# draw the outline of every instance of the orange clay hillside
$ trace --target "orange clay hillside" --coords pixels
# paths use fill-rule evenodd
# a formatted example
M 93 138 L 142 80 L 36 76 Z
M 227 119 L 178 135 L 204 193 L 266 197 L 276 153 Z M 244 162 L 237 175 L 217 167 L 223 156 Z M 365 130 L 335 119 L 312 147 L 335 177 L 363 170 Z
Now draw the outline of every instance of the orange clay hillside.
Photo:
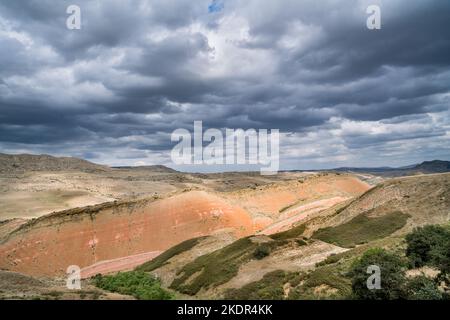
M 231 206 L 218 197 L 199 191 L 193 191 L 176 195 L 167 199 L 151 201 L 147 200 L 117 204 L 110 203 L 89 208 L 69 210 L 43 217 L 24 225 L 10 235 L 0 247 L 0 268 L 21 272 L 32 275 L 53 275 L 64 274 L 68 265 L 76 265 L 86 267 L 104 260 L 108 260 L 141 254 L 144 261 L 172 246 L 187 239 L 209 234 L 230 228 L 237 238 L 253 233 L 252 220 L 246 212 L 240 208 Z M 143 261 L 134 257 L 134 261 L 126 265 L 125 269 Z M 108 265 L 108 271 L 114 271 L 114 267 Z
M 161 199 L 153 197 L 148 199 L 112 202 L 89 207 L 68 210 L 55 213 L 32 220 L 20 226 L 7 228 L 9 224 L 15 224 L 15 219 L 5 224 L 4 229 L 9 229 L 3 235 L 0 246 L 0 269 L 15 271 L 30 275 L 45 276 L 64 275 L 69 265 L 79 265 L 82 269 L 82 277 L 88 277 L 96 274 L 130 269 L 155 257 L 165 250 L 187 239 L 219 233 L 230 233 L 235 239 L 259 232 L 271 234 L 288 228 L 311 213 L 323 210 L 360 194 L 369 189 L 367 184 L 350 175 L 342 174 L 321 174 L 304 176 L 300 179 L 294 174 L 295 179 L 272 182 L 261 186 L 225 192 L 218 192 L 210 189 L 182 192 L 178 192 Z M 197 188 L 202 188 L 202 184 L 198 184 Z
M 271 234 L 285 230 L 295 223 L 305 218 L 313 213 L 318 212 L 355 197 L 370 189 L 368 184 L 353 176 L 341 174 L 322 173 L 317 175 L 308 176 L 282 183 L 272 184 L 251 189 L 240 190 L 228 193 L 225 197 L 234 203 L 238 204 L 247 211 L 252 214 L 255 225 L 255 231 L 260 231 L 265 234 Z

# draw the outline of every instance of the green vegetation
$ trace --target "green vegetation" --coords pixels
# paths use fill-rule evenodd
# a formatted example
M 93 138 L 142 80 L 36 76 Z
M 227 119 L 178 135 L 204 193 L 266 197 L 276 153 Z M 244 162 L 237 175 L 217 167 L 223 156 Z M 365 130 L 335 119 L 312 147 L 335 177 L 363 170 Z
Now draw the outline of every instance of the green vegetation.
M 225 294 L 225 299 L 236 300 L 234 299 L 243 300 L 275 300 L 290 299 L 291 292 L 293 292 L 293 288 L 298 287 L 305 277 L 305 273 L 291 272 L 286 272 L 282 270 L 277 270 L 266 274 L 261 280 L 250 283 L 238 289 L 229 289 Z M 285 292 L 285 285 L 288 285 L 289 290 Z
M 258 245 L 253 253 L 253 255 L 256 259 L 260 260 L 270 255 L 271 250 L 270 246 L 264 243 L 259 245 Z
M 302 224 L 298 226 L 297 226 L 286 231 L 274 234 L 270 236 L 272 239 L 277 240 L 286 240 L 296 238 L 301 236 L 304 232 L 306 228 L 306 225 Z
M 348 248 L 353 247 L 358 244 L 362 244 L 371 241 L 388 236 L 405 225 L 409 215 L 397 211 L 386 214 L 380 217 L 369 217 L 364 214 L 358 216 L 346 223 L 337 226 L 320 229 L 314 233 L 312 237 L 326 242 L 331 243 Z
M 198 244 L 201 240 L 206 237 L 200 237 L 198 238 L 190 239 L 179 244 L 163 252 L 163 253 L 152 260 L 136 268 L 136 271 L 150 272 L 159 268 L 166 264 L 171 258 L 182 253 L 187 251 L 191 249 Z
M 374 248 L 369 250 L 360 258 L 354 262 L 348 275 L 352 278 L 352 289 L 354 297 L 358 299 L 369 300 L 387 300 L 400 299 L 403 295 L 403 291 L 402 287 L 406 280 L 404 273 L 406 262 L 396 255 L 390 253 L 383 249 L 378 248 Z M 380 267 L 381 277 L 381 289 L 368 289 L 367 282 L 369 275 L 367 272 L 369 266 L 373 266 L 374 265 Z
M 324 266 L 326 265 L 333 264 L 338 262 L 342 259 L 343 255 L 341 254 L 332 254 L 325 259 L 325 260 L 320 262 L 316 264 L 316 267 Z
M 282 270 L 274 271 L 266 274 L 261 280 L 247 284 L 241 288 L 228 290 L 225 294 L 225 299 L 254 300 L 273 300 L 289 299 L 293 300 L 302 299 L 318 299 L 316 288 L 325 286 L 332 291 L 323 293 L 324 297 L 330 298 L 345 298 L 351 294 L 351 284 L 350 280 L 340 274 L 336 269 L 330 268 L 320 268 L 307 274 L 298 272 L 286 272 Z
M 427 265 L 439 268 L 443 273 L 448 274 L 450 271 L 450 228 L 441 226 L 429 225 L 427 226 L 417 228 L 411 233 L 406 236 L 407 247 L 406 251 L 406 255 L 410 260 L 412 267 L 420 267 Z
M 246 285 L 241 288 L 237 289 L 232 289 L 228 290 L 225 294 L 225 299 L 242 300 L 280 300 L 284 298 L 284 293 L 283 286 L 286 281 L 286 274 L 283 270 L 278 270 L 269 273 L 265 275 L 260 281 L 253 282 Z
M 240 266 L 245 263 L 253 259 L 261 259 L 269 255 L 274 248 L 288 244 L 284 240 L 261 243 L 253 242 L 249 236 L 238 240 L 223 248 L 197 258 L 193 261 L 187 264 L 177 273 L 177 277 L 169 287 L 185 294 L 193 295 L 202 289 L 206 289 L 217 286 L 227 282 L 237 274 Z
M 392 212 L 380 217 L 372 217 L 361 215 L 340 226 L 322 229 L 314 233 L 313 237 L 330 243 L 335 243 L 344 247 L 365 243 L 345 252 L 334 254 L 316 265 L 316 269 L 306 273 L 279 270 L 268 273 L 260 280 L 247 284 L 240 288 L 228 290 L 225 294 L 226 299 L 253 299 L 257 300 L 276 299 L 365 299 L 388 300 L 396 299 L 429 300 L 448 299 L 449 295 L 438 285 L 443 281 L 448 282 L 447 272 L 449 265 L 449 227 L 429 226 L 416 229 L 406 237 L 406 258 L 405 245 L 401 237 L 386 237 L 404 226 L 409 216 L 401 212 Z M 178 273 L 170 287 L 185 294 L 194 295 L 200 291 L 215 287 L 227 282 L 237 275 L 240 266 L 253 259 L 262 259 L 270 255 L 275 248 L 286 245 L 293 246 L 307 245 L 309 240 L 302 236 L 307 226 L 303 224 L 290 230 L 270 236 L 273 241 L 259 243 L 250 237 L 243 238 L 223 248 L 197 258 L 183 267 Z M 441 275 L 433 279 L 420 276 L 410 278 L 406 277 L 407 266 L 416 267 L 424 265 L 432 266 L 441 270 Z M 367 281 L 370 275 L 367 268 L 374 265 L 379 266 L 381 274 L 381 289 L 371 290 L 367 288 Z M 170 257 L 177 252 L 182 252 L 184 247 L 195 246 L 190 242 L 186 242 L 169 250 L 166 257 Z M 153 261 L 147 264 L 163 265 L 169 258 L 165 258 L 158 262 Z M 389 250 L 378 248 L 373 246 L 380 246 Z
M 411 279 L 407 282 L 405 287 L 404 292 L 406 298 L 412 300 L 439 300 L 443 298 L 443 294 L 439 290 L 435 281 L 424 276 L 418 276 Z
M 241 239 L 224 248 L 197 258 L 183 267 L 178 273 L 170 288 L 189 295 L 195 295 L 202 289 L 206 290 L 211 287 L 215 287 L 227 282 L 237 275 L 240 266 L 252 259 L 262 259 L 268 256 L 274 248 L 293 242 L 300 246 L 308 244 L 308 239 L 301 237 L 307 227 L 303 224 L 283 232 L 269 236 L 275 241 L 266 242 L 258 244 L 252 241 L 250 237 Z M 317 265 L 317 269 L 303 276 L 303 281 L 292 289 L 288 299 L 314 299 L 318 297 L 345 298 L 352 296 L 352 281 L 346 275 L 352 260 L 356 256 L 362 255 L 365 249 L 363 245 L 356 249 L 340 254 L 330 256 L 322 263 Z M 378 218 L 370 218 L 366 216 L 362 218 L 356 218 L 344 225 L 344 239 L 333 240 L 339 243 L 351 244 L 355 241 L 361 243 L 363 238 L 367 241 L 385 237 L 405 224 L 408 216 L 400 212 L 394 212 Z M 288 282 L 292 285 L 287 279 L 289 273 L 285 273 L 285 278 L 281 277 L 279 273 L 269 274 L 261 280 L 238 289 L 233 290 L 227 293 L 226 298 L 239 297 L 246 299 L 266 299 L 270 297 L 278 297 L 283 286 Z M 337 266 L 335 264 L 339 261 L 344 261 Z M 357 230 L 351 230 L 355 225 Z M 339 226 L 328 230 L 343 227 Z M 318 237 L 322 238 L 320 232 Z M 368 275 L 364 273 L 367 279 Z
M 383 249 L 377 248 L 369 249 L 361 258 L 355 260 L 348 275 L 352 278 L 352 288 L 354 298 L 359 299 L 391 300 L 396 299 L 423 300 L 435 300 L 448 299 L 448 294 L 440 290 L 438 286 L 441 278 L 439 277 L 432 279 L 425 276 L 416 276 L 411 278 L 407 278 L 405 273 L 407 264 L 406 259 L 400 257 Z M 368 278 L 367 269 L 370 265 L 376 265 L 380 267 L 381 275 L 381 289 L 375 290 L 370 290 L 366 287 Z
M 351 284 L 350 280 L 340 273 L 336 268 L 328 266 L 320 267 L 316 269 L 308 275 L 305 281 L 304 285 L 304 289 L 313 289 L 322 285 L 326 285 L 333 289 L 337 289 L 336 297 L 340 297 L 344 298 L 349 296 L 351 293 Z
M 99 275 L 93 277 L 93 281 L 96 286 L 102 289 L 109 291 L 127 295 L 131 295 L 138 299 L 145 300 L 168 300 L 174 297 L 171 293 L 161 288 L 160 281 L 153 276 L 144 272 L 136 271 L 132 271 L 130 272 L 120 272 L 114 275 L 109 275 L 105 276 Z
M 251 259 L 253 251 L 256 249 L 257 245 L 251 241 L 249 237 L 238 240 L 223 248 L 197 258 L 192 262 L 187 264 L 177 273 L 178 277 L 172 283 L 170 287 L 180 292 L 192 295 L 196 294 L 202 288 L 206 289 L 212 286 L 217 286 L 227 282 L 237 274 L 240 265 Z M 189 278 L 194 277 L 193 280 Z

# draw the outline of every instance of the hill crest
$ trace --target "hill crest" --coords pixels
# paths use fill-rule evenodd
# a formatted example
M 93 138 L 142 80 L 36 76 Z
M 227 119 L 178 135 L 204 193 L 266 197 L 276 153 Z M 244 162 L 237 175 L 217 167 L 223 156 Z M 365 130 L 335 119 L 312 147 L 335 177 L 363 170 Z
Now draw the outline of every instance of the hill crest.
M 55 171 L 74 170 L 86 172 L 105 171 L 111 170 L 109 167 L 97 164 L 81 159 L 73 157 L 56 157 L 43 154 L 39 155 L 27 154 L 22 154 L 12 155 L 0 153 L 0 172 L 46 171 Z

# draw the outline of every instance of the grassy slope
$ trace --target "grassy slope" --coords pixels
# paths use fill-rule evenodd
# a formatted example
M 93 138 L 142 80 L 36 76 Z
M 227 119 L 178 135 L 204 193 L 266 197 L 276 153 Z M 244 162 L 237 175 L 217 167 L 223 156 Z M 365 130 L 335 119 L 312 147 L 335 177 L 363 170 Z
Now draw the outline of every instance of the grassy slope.
M 299 272 L 287 272 L 280 270 L 266 274 L 261 280 L 247 284 L 241 288 L 229 290 L 225 294 L 226 299 L 256 300 L 275 299 L 291 299 L 295 300 L 326 299 L 347 299 L 351 298 L 351 281 L 346 275 L 354 259 L 361 256 L 364 252 L 373 247 L 383 247 L 399 254 L 403 254 L 404 250 L 402 238 L 384 238 L 357 247 L 346 252 L 330 256 L 327 260 L 318 264 L 316 269 L 305 273 Z M 325 286 L 329 291 L 318 292 L 317 289 Z M 289 294 L 285 296 L 284 287 L 289 287 Z
M 200 238 L 195 238 L 187 240 L 167 250 L 152 260 L 136 268 L 136 271 L 150 272 L 159 268 L 166 264 L 173 257 L 191 249 L 199 243 L 203 239 L 207 237 L 198 237 Z
M 240 265 L 249 259 L 249 253 L 258 246 L 248 238 L 242 238 L 224 248 L 199 257 L 186 265 L 178 272 L 178 277 L 172 283 L 170 287 L 180 292 L 192 295 L 196 294 L 201 289 L 219 285 L 226 282 L 237 274 Z M 194 279 L 189 279 L 194 275 Z
M 206 289 L 220 285 L 227 282 L 237 275 L 240 266 L 250 260 L 255 258 L 253 254 L 259 245 L 252 242 L 250 238 L 244 238 L 216 251 L 199 257 L 186 265 L 178 272 L 177 277 L 172 283 L 170 288 L 189 295 L 195 295 L 202 289 Z M 381 217 L 370 218 L 365 215 L 358 216 L 347 223 L 339 226 L 320 230 L 315 233 L 314 237 L 330 243 L 336 243 L 342 246 L 351 246 L 384 238 L 404 225 L 409 216 L 400 212 L 394 212 Z M 304 276 L 305 281 L 293 289 L 289 297 L 299 299 L 311 299 L 316 298 L 314 288 L 323 285 L 333 289 L 332 297 L 342 298 L 347 297 L 350 291 L 350 283 L 341 270 L 330 268 L 329 264 L 337 262 L 341 256 L 332 256 L 326 263 Z M 299 274 L 286 272 L 280 270 L 279 273 L 269 274 L 261 280 L 247 285 L 240 289 L 236 289 L 226 294 L 226 298 L 237 297 L 244 299 L 262 299 L 275 298 L 280 299 L 284 297 L 283 286 L 299 276 Z M 282 245 L 291 240 L 299 240 L 305 230 L 305 225 L 300 225 L 287 231 L 270 236 L 274 241 L 263 244 L 269 246 L 271 250 Z M 355 249 L 351 254 L 347 254 L 347 260 L 361 253 Z
M 292 273 L 288 273 L 282 270 L 277 270 L 266 274 L 260 281 L 250 283 L 238 289 L 230 289 L 225 294 L 225 299 L 234 300 L 282 300 L 285 296 L 283 288 L 284 284 L 291 281 L 294 282 L 294 281 L 298 282 L 302 274 Z
M 223 248 L 197 258 L 193 261 L 187 264 L 178 272 L 177 277 L 172 283 L 170 288 L 189 295 L 194 295 L 202 289 L 207 289 L 211 287 L 215 287 L 227 282 L 237 275 L 240 266 L 252 259 L 262 259 L 257 254 L 260 249 L 268 254 L 276 248 L 288 244 L 283 240 L 276 240 L 259 244 L 251 240 L 251 237 L 247 237 L 238 240 Z
M 332 294 L 323 293 L 323 297 L 332 298 L 347 298 L 351 293 L 351 282 L 336 269 L 330 266 L 318 268 L 310 273 L 294 272 L 288 272 L 279 270 L 266 274 L 261 280 L 244 285 L 242 288 L 228 290 L 225 294 L 225 299 L 252 300 L 259 300 L 306 299 L 316 299 L 320 297 L 315 290 L 318 287 L 326 285 Z
M 298 226 L 297 226 L 286 231 L 274 234 L 270 236 L 272 239 L 277 240 L 284 240 L 296 238 L 301 236 L 304 232 L 306 228 L 307 227 L 303 224 Z
M 312 237 L 329 243 L 335 244 L 339 246 L 348 248 L 356 245 L 365 243 L 388 236 L 405 225 L 409 215 L 397 211 L 386 214 L 380 217 L 369 217 L 365 214 L 362 214 L 354 218 L 348 222 L 337 226 L 320 229 L 314 233 Z

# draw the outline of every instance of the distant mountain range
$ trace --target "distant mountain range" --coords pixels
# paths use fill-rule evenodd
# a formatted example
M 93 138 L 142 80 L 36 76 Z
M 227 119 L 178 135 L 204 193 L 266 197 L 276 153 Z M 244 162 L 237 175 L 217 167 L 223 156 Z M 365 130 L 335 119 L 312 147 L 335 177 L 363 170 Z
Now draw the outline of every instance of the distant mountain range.
M 164 173 L 174 173 L 179 172 L 171 168 L 161 165 L 151 165 L 147 166 L 125 166 L 111 167 L 115 169 L 135 170 L 142 170 L 155 172 Z
M 342 167 L 330 170 L 332 171 L 347 172 L 365 173 L 369 173 L 377 175 L 390 176 L 399 176 L 420 174 L 441 173 L 450 172 L 450 161 L 435 160 L 431 161 L 426 161 L 421 163 L 397 168 L 387 167 L 360 168 L 356 167 Z
M 48 155 L 36 155 L 26 154 L 12 155 L 0 153 L 0 172 L 6 173 L 7 172 L 44 171 L 54 171 L 73 170 L 85 172 L 91 172 L 106 171 L 116 169 L 121 169 L 146 170 L 164 173 L 174 173 L 178 171 L 161 165 L 147 166 L 138 166 L 110 167 L 93 163 L 82 159 L 71 157 L 56 157 Z M 397 168 L 387 167 L 375 167 L 371 168 L 353 167 L 342 167 L 329 170 L 312 170 L 315 171 L 332 171 L 343 172 L 366 173 L 383 176 L 391 177 L 408 175 L 438 173 L 450 172 L 450 161 L 434 160 Z M 290 170 L 293 171 L 305 171 L 303 170 Z

